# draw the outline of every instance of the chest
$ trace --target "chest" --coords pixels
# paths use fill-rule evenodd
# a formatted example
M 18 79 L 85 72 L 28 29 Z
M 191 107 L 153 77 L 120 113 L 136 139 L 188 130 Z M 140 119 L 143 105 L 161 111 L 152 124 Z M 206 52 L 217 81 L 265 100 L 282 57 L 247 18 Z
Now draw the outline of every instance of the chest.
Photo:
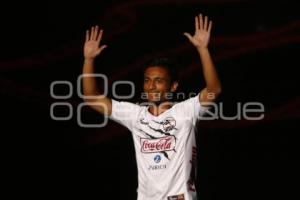
M 177 113 L 173 112 L 169 111 L 171 112 L 164 113 L 161 115 L 157 117 L 152 116 L 148 113 L 144 113 L 138 116 L 136 124 L 136 128 L 141 134 L 151 138 L 159 138 L 167 136 L 171 136 L 180 137 L 180 132 L 185 132 L 191 128 L 192 124 L 191 120 L 182 118 Z

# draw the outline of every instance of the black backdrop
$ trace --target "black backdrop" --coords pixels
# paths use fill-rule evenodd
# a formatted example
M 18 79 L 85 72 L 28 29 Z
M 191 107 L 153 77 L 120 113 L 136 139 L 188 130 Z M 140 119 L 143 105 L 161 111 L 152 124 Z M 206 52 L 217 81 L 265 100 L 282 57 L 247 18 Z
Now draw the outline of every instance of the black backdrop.
M 145 0 L 141 1 L 72 2 L 66 3 L 51 1 L 44 1 L 32 4 L 11 2 L 3 8 L 2 16 L 0 77 L 1 113 L 1 131 L 3 147 L 3 164 L 7 177 L 5 185 L 12 190 L 8 194 L 42 198 L 69 198 L 79 197 L 83 199 L 136 199 L 137 173 L 133 144 L 130 134 L 126 129 L 111 121 L 104 128 L 82 128 L 77 123 L 77 107 L 82 101 L 76 93 L 76 81 L 81 72 L 83 59 L 82 50 L 86 28 L 97 24 L 104 29 L 104 42 L 108 47 L 96 62 L 96 72 L 106 74 L 109 80 L 109 90 L 114 80 L 130 80 L 136 84 L 136 90 L 140 91 L 141 65 L 151 57 L 165 56 L 175 57 L 180 66 L 181 91 L 196 92 L 204 85 L 201 67 L 197 54 L 182 33 L 193 31 L 195 15 L 201 12 L 211 18 L 214 23 L 210 47 L 223 87 L 223 92 L 218 102 L 223 104 L 225 116 L 234 116 L 238 111 L 237 105 L 244 105 L 248 102 L 261 102 L 265 107 L 264 119 L 256 121 L 240 120 L 217 120 L 200 122 L 199 127 L 201 131 L 198 135 L 199 193 L 200 199 L 268 199 L 279 197 L 288 198 L 296 188 L 297 174 L 299 119 L 299 79 L 298 75 L 299 59 L 299 30 L 300 24 L 297 6 L 295 2 L 282 1 L 272 2 L 234 0 L 222 1 L 170 1 L 166 0 L 156 1 Z M 67 99 L 54 99 L 50 94 L 50 87 L 53 81 L 68 81 L 73 84 L 72 96 Z M 51 105 L 58 102 L 67 103 L 72 106 L 74 113 L 70 120 L 62 121 L 53 120 L 50 115 Z M 101 116 L 86 107 L 81 113 L 85 123 L 97 123 L 103 120 Z M 55 108 L 55 116 L 68 116 L 68 106 Z M 68 93 L 66 85 L 55 86 L 55 93 L 63 95 Z M 119 88 L 118 94 L 126 94 L 125 88 Z M 139 92 L 130 101 L 137 102 Z

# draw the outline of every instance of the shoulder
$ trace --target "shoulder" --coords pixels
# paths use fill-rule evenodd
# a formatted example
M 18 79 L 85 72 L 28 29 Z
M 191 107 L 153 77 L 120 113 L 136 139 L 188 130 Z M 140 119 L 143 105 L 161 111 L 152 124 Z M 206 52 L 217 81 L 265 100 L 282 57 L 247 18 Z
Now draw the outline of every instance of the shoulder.
M 142 106 L 138 103 L 134 103 L 125 101 L 120 101 L 112 99 L 112 112 L 114 113 L 119 112 L 126 113 L 130 115 L 137 113 L 138 113 L 146 106 Z
M 176 108 L 183 108 L 189 106 L 201 106 L 199 99 L 199 94 L 195 96 L 180 102 L 176 102 L 174 106 Z

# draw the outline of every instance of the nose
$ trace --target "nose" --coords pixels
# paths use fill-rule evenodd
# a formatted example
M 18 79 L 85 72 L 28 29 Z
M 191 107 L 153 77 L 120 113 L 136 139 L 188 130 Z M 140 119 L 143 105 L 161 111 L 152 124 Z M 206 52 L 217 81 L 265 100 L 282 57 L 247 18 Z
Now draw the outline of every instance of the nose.
M 150 81 L 149 86 L 150 91 L 151 90 L 156 88 L 155 82 L 154 81 Z

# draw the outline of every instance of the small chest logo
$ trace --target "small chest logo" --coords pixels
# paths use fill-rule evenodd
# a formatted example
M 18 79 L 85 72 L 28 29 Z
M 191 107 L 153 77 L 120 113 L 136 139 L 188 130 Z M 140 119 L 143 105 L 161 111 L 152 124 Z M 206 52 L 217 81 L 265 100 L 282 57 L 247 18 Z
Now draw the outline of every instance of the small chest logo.
M 172 130 L 176 127 L 176 122 L 174 118 L 173 117 L 169 117 L 167 118 L 162 122 L 163 128 L 165 132 L 168 132 Z
M 156 155 L 154 158 L 155 163 L 159 163 L 161 160 L 161 156 L 160 155 Z

